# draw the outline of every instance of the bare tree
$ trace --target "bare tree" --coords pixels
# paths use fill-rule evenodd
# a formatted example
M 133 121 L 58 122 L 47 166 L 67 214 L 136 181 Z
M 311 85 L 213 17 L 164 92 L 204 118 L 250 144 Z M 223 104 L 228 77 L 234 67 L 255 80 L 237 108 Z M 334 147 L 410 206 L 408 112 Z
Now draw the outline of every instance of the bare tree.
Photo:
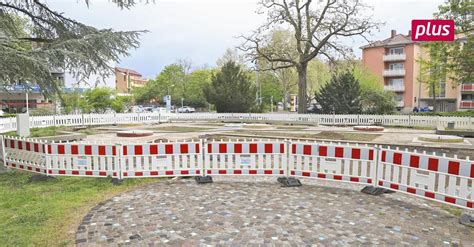
M 332 59 L 337 55 L 347 56 L 353 51 L 340 42 L 343 37 L 361 36 L 365 38 L 368 33 L 379 25 L 363 12 L 368 8 L 358 0 L 321 0 L 317 1 L 307 0 L 261 0 L 260 5 L 260 13 L 267 13 L 267 21 L 249 36 L 241 36 L 245 41 L 240 49 L 246 52 L 254 60 L 265 59 L 270 66 L 266 68 L 257 68 L 261 70 L 274 70 L 284 68 L 295 67 L 298 73 L 298 113 L 305 113 L 307 105 L 307 69 L 309 61 L 319 55 Z M 294 34 L 296 50 L 292 49 L 291 46 L 268 46 L 272 39 L 271 30 L 282 26 L 290 28 Z

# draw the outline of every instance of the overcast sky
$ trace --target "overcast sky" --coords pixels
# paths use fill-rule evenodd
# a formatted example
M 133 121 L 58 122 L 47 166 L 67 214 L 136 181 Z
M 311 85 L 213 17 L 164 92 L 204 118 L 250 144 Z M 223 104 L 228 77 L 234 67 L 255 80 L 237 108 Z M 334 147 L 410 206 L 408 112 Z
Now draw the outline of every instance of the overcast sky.
M 89 0 L 91 3 L 88 9 L 83 0 L 46 0 L 50 7 L 86 24 L 101 28 L 112 28 L 116 30 L 146 30 L 151 31 L 142 36 L 140 49 L 132 50 L 130 56 L 122 59 L 118 65 L 139 71 L 147 78 L 153 78 L 167 65 L 175 62 L 179 59 L 190 59 L 195 67 L 200 67 L 204 65 L 214 66 L 217 59 L 222 56 L 226 49 L 237 46 L 243 42 L 235 37 L 241 34 L 247 34 L 262 23 L 264 17 L 255 13 L 257 0 L 157 0 L 152 4 L 138 4 L 129 10 L 121 10 L 109 1 L 103 0 Z M 374 7 L 373 14 L 374 18 L 387 23 L 371 38 L 375 40 L 388 38 L 391 29 L 395 29 L 399 32 L 407 33 L 410 27 L 412 19 L 432 18 L 432 14 L 443 1 L 439 0 L 365 0 L 366 3 Z M 347 44 L 353 46 L 356 56 L 360 57 L 361 52 L 358 47 L 365 44 L 362 40 L 348 40 Z

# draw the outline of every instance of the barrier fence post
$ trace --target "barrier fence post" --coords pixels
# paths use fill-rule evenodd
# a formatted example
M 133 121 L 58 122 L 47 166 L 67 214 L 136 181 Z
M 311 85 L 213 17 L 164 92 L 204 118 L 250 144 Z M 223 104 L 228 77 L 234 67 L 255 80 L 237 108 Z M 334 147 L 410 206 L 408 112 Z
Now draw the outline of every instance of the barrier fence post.
M 0 135 L 1 146 L 2 152 L 2 158 L 3 166 L 7 167 L 6 163 L 5 150 L 5 145 L 4 136 L 2 135 Z
M 208 155 L 207 152 L 207 140 L 203 139 L 201 139 L 200 142 L 201 147 L 200 158 L 199 156 L 201 163 L 202 161 L 202 168 L 201 172 L 202 172 L 201 176 L 195 176 L 195 181 L 199 184 L 212 183 L 213 181 L 211 176 L 207 175 L 206 170 L 206 155 Z
M 49 151 L 49 146 L 48 141 L 45 140 L 43 145 L 45 156 L 45 162 L 46 176 L 49 176 L 50 166 L 50 155 L 48 149 Z M 42 140 L 41 143 L 43 143 Z
M 116 155 L 116 160 L 117 162 L 115 167 L 116 173 L 116 177 L 114 181 L 114 183 L 121 183 L 121 182 L 123 179 L 123 155 L 122 157 L 123 146 L 121 143 L 117 143 L 116 145 L 115 143 Z
M 387 190 L 378 186 L 378 182 L 382 169 L 379 169 L 380 164 L 382 155 L 382 150 L 380 149 L 382 148 L 377 145 L 373 146 L 374 152 L 374 157 L 373 155 L 375 170 L 373 176 L 371 176 L 372 181 L 372 185 L 366 186 L 360 191 L 364 193 L 371 195 L 379 195 L 385 193 L 386 193 Z

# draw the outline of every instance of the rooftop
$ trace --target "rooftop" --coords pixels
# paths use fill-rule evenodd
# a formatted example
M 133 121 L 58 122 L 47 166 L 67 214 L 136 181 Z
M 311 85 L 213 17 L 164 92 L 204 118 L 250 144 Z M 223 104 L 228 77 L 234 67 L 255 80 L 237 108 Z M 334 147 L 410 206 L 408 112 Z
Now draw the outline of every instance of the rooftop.
M 141 77 L 142 75 L 138 72 L 134 70 L 125 68 L 117 67 L 115 67 L 115 70 L 123 73 L 128 73 L 134 75 L 136 75 Z

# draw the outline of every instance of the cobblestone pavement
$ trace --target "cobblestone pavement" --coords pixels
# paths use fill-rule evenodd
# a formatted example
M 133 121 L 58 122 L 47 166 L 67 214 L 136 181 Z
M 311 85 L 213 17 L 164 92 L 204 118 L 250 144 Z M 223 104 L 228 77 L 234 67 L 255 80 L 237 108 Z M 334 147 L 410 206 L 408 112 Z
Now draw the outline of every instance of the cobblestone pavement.
M 172 245 L 185 246 L 208 245 L 263 245 L 267 246 L 338 245 L 371 245 L 375 244 L 390 245 L 474 245 L 474 228 L 467 227 L 458 223 L 458 218 L 446 212 L 441 204 L 399 193 L 371 196 L 359 192 L 361 186 L 309 179 L 302 179 L 303 186 L 296 188 L 281 188 L 274 178 L 224 177 L 214 177 L 214 184 L 197 185 L 193 179 L 185 179 L 156 183 L 117 196 L 94 207 L 84 218 L 76 233 L 76 242 L 79 246 L 102 245 Z

